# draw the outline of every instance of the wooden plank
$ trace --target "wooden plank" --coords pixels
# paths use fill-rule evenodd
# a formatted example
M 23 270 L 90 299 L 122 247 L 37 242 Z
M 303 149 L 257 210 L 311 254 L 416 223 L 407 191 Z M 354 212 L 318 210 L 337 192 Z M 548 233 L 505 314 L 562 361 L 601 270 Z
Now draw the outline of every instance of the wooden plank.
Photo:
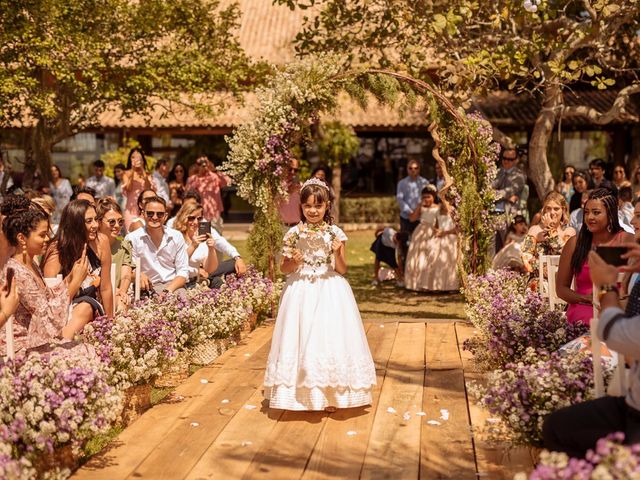
M 264 398 L 260 387 L 251 397 L 247 403 L 261 407 L 253 410 L 248 410 L 231 400 L 229 406 L 238 411 L 198 461 L 186 478 L 190 480 L 217 479 L 225 480 L 242 478 L 258 451 L 263 448 L 272 431 L 283 414 L 283 410 L 268 409 L 268 402 Z
M 426 337 L 425 352 L 427 369 L 435 370 L 462 369 L 462 363 L 458 349 L 458 345 L 454 323 L 431 323 L 426 326 Z
M 327 412 L 311 412 L 285 411 L 279 419 L 275 427 L 265 439 L 262 447 L 255 455 L 252 462 L 242 478 L 247 479 L 282 479 L 299 478 L 315 446 L 317 440 L 326 422 Z
M 181 417 L 189 417 L 198 406 L 200 400 L 216 388 L 217 376 L 222 371 L 236 370 L 254 356 L 253 352 L 269 340 L 274 325 L 270 323 L 255 330 L 240 344 L 221 356 L 229 358 L 232 350 L 234 361 L 230 366 L 213 365 L 200 369 L 184 383 L 177 387 L 167 402 L 162 403 L 152 408 L 126 429 L 100 453 L 96 455 L 75 474 L 74 478 L 95 480 L 125 478 L 152 452 L 172 428 L 181 422 Z M 204 378 L 208 380 L 209 384 L 202 384 L 200 380 Z M 251 353 L 252 357 L 245 357 L 244 353 Z
M 398 327 L 394 344 L 389 360 L 387 372 L 382 387 L 361 475 L 362 479 L 418 479 L 419 471 L 421 417 L 414 414 L 422 409 L 422 399 L 424 375 L 425 324 L 401 323 Z M 388 413 L 389 406 L 395 409 L 395 413 Z M 409 412 L 410 418 L 403 419 L 405 412 Z
M 472 353 L 463 349 L 463 345 L 464 341 L 474 336 L 474 327 L 470 323 L 462 322 L 456 322 L 455 326 L 456 336 L 457 336 L 459 352 L 463 366 L 465 371 L 474 371 L 475 367 Z
M 230 349 L 225 352 L 214 361 L 212 365 L 222 366 L 226 369 L 245 368 L 253 359 L 252 357 L 260 352 L 262 355 L 265 348 L 268 352 L 274 324 L 273 322 L 267 322 L 260 325 L 235 347 Z M 248 357 L 244 354 L 251 354 Z
M 390 355 L 395 339 L 397 331 L 398 323 L 388 323 L 381 327 L 380 324 L 370 324 L 367 333 L 367 338 L 374 363 L 377 370 L 386 370 Z
M 440 370 L 430 369 L 428 363 L 423 401 L 423 411 L 427 414 L 423 419 L 422 426 L 421 459 L 420 478 L 432 480 L 449 479 L 455 480 L 476 479 L 476 465 L 465 390 L 464 377 L 462 369 L 450 370 Z M 448 413 L 448 421 L 442 418 L 441 409 L 446 409 Z M 435 419 L 441 425 L 432 425 L 427 422 Z
M 384 371 L 377 371 L 377 384 L 373 391 L 373 402 L 371 406 L 349 409 L 341 409 L 329 415 L 302 477 L 304 480 L 329 479 L 343 479 L 358 478 L 361 470 L 374 420 L 382 385 L 384 381 Z
M 533 468 L 534 464 L 529 449 L 522 447 L 512 447 L 506 444 L 500 445 L 488 441 L 483 431 L 486 421 L 490 416 L 489 412 L 477 404 L 473 398 L 469 398 L 469 410 L 473 434 L 478 476 L 499 480 L 511 480 L 517 472 L 530 472 Z M 481 384 L 485 381 L 481 373 L 465 373 L 465 380 L 468 389 L 471 380 Z
M 256 370 L 220 372 L 211 386 L 209 393 L 196 400 L 197 404 L 188 415 L 180 412 L 178 421 L 130 476 L 130 478 L 169 479 L 184 478 L 235 414 L 237 410 L 221 402 L 225 400 L 233 400 L 235 406 L 244 405 L 262 383 L 264 373 Z

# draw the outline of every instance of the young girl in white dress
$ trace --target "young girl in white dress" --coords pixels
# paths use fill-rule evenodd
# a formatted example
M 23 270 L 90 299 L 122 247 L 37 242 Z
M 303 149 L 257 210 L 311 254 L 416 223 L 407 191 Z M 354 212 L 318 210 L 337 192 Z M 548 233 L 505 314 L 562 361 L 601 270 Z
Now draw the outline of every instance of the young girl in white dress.
M 281 298 L 264 380 L 264 396 L 269 400 L 271 408 L 293 410 L 322 410 L 333 411 L 337 408 L 346 408 L 370 405 L 372 401 L 372 389 L 376 382 L 376 373 L 357 305 L 350 286 L 343 276 L 347 269 L 345 258 L 345 242 L 347 238 L 343 231 L 331 223 L 329 189 L 321 179 L 311 179 L 303 184 L 300 194 L 303 221 L 289 230 L 284 237 L 283 257 L 280 268 L 288 276 Z

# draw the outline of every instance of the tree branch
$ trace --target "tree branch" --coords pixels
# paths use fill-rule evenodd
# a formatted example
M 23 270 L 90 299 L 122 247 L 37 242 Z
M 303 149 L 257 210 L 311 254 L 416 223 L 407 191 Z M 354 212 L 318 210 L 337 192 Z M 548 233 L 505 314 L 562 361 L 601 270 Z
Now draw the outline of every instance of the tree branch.
M 626 108 L 632 95 L 640 93 L 640 83 L 636 83 L 623 88 L 619 93 L 612 106 L 607 112 L 600 112 L 596 109 L 591 107 L 583 106 L 564 107 L 561 113 L 562 118 L 577 116 L 584 116 L 597 125 L 604 125 L 616 120 L 629 121 L 640 121 L 640 117 L 627 112 Z

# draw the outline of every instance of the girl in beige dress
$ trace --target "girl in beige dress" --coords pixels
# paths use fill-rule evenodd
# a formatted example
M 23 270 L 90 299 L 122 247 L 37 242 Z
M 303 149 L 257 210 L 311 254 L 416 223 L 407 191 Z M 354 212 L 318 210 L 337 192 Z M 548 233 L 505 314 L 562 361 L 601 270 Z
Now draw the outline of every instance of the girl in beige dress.
M 428 257 L 429 241 L 434 237 L 439 208 L 435 203 L 436 193 L 427 187 L 422 190 L 422 198 L 421 202 L 418 206 L 409 216 L 410 221 L 420 220 L 420 224 L 416 228 L 412 235 L 405 265 L 405 285 L 408 290 L 425 290 L 424 286 L 426 282 L 428 269 L 432 268 L 428 261 Z

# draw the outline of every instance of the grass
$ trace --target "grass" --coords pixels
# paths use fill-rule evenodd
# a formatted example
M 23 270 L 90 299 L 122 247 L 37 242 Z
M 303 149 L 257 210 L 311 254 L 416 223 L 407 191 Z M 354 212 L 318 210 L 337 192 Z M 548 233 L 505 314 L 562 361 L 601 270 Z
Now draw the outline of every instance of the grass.
M 462 294 L 437 294 L 413 292 L 397 287 L 394 282 L 386 282 L 377 287 L 370 284 L 373 279 L 373 265 L 374 257 L 369 248 L 374 239 L 374 232 L 370 230 L 347 232 L 348 239 L 346 256 L 349 269 L 346 276 L 353 290 L 361 312 L 363 319 L 383 319 L 394 320 L 423 318 L 452 319 L 465 319 L 463 308 L 464 302 Z M 233 243 L 244 258 L 250 259 L 246 241 L 234 241 Z

